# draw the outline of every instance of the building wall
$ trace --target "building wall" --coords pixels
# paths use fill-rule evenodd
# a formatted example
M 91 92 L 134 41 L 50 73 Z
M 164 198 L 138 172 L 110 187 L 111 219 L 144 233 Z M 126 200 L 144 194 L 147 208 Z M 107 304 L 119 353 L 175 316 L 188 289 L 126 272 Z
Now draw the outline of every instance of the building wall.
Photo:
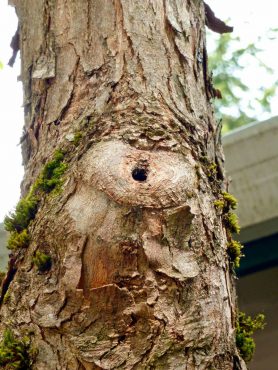
M 229 191 L 235 195 L 239 201 L 238 213 L 242 229 L 239 239 L 245 244 L 244 252 L 246 256 L 241 262 L 241 267 L 237 273 L 240 277 L 237 283 L 240 310 L 250 315 L 255 315 L 261 312 L 265 314 L 267 324 L 264 330 L 255 333 L 256 349 L 255 355 L 249 366 L 250 370 L 278 370 L 278 357 L 277 353 L 278 345 L 278 290 L 277 286 L 278 280 L 278 116 L 266 121 L 252 124 L 231 132 L 223 138 L 224 150 L 226 158 L 226 171 L 232 180 Z
M 231 180 L 230 191 L 236 195 L 239 201 L 238 213 L 242 228 L 241 240 L 247 241 L 273 234 L 278 232 L 278 135 L 278 117 L 274 117 L 266 121 L 259 122 L 244 126 L 242 128 L 232 131 L 223 137 L 223 143 L 226 160 L 226 170 Z
M 255 315 L 261 312 L 265 314 L 266 318 L 266 325 L 264 330 L 258 331 L 255 335 L 256 348 L 254 357 L 249 366 L 250 370 L 277 370 L 278 366 L 278 299 L 278 289 L 277 285 L 278 281 L 278 265 L 276 267 L 265 269 L 256 273 L 253 273 L 240 278 L 237 283 L 240 309 L 248 314 Z

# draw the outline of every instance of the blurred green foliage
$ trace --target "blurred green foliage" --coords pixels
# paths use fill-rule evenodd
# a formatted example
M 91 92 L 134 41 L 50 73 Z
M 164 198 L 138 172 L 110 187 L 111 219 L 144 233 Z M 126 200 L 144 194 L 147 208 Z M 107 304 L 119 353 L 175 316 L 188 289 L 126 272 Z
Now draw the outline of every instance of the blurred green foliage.
M 254 80 L 261 78 L 259 74 L 266 75 L 273 75 L 274 71 L 260 59 L 260 55 L 263 50 L 261 46 L 265 40 L 275 40 L 278 29 L 271 29 L 264 38 L 259 38 L 254 42 L 244 46 L 239 37 L 235 37 L 229 33 L 218 35 L 217 39 L 213 34 L 208 37 L 214 37 L 214 46 L 213 50 L 209 52 L 209 68 L 213 76 L 213 83 L 215 88 L 221 90 L 222 98 L 214 101 L 215 109 L 217 118 L 222 120 L 223 132 L 225 132 L 260 119 L 259 114 L 271 111 L 271 98 L 275 95 L 278 84 L 278 80 L 273 82 L 268 87 L 265 82 L 260 80 L 261 86 L 257 89 L 251 88 L 244 77 L 244 73 L 251 67 L 254 74 Z

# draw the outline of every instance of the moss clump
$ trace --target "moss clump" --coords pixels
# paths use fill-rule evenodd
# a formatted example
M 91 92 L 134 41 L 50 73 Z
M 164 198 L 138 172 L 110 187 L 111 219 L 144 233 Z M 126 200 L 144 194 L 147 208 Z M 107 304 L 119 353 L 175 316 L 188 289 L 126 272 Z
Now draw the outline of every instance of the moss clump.
M 225 204 L 224 200 L 219 200 L 221 199 L 214 201 L 214 206 L 219 209 L 223 210 L 223 209 L 225 205 Z
M 223 197 L 227 207 L 230 209 L 231 209 L 235 210 L 237 207 L 238 202 L 236 198 L 231 194 L 227 192 L 222 192 Z
M 38 198 L 31 193 L 26 197 L 21 199 L 18 203 L 16 207 L 14 212 L 9 215 L 5 217 L 4 221 L 5 229 L 10 232 L 15 232 L 19 233 L 23 231 L 23 230 L 27 228 L 31 220 L 33 220 L 36 214 L 38 206 Z
M 63 162 L 64 158 L 64 153 L 60 150 L 55 152 L 53 160 L 49 161 L 44 167 L 41 174 L 38 179 L 34 185 L 34 190 L 41 190 L 49 194 L 52 190 L 59 188 L 62 184 L 62 180 L 61 178 L 68 166 Z
M 39 202 L 37 197 L 34 195 L 33 191 L 31 191 L 26 197 L 21 199 L 17 205 L 14 212 L 9 215 L 5 217 L 4 221 L 5 229 L 10 232 L 10 236 L 8 240 L 8 248 L 14 250 L 20 248 L 25 248 L 29 246 L 30 238 L 27 229 L 30 223 L 35 217 L 38 207 Z
M 210 160 L 208 156 L 206 156 L 202 155 L 201 157 L 200 155 L 200 162 L 203 163 L 206 174 L 210 181 L 212 181 L 216 180 L 218 172 L 218 167 L 216 163 Z
M 30 190 L 28 195 L 20 200 L 17 205 L 14 212 L 4 218 L 4 223 L 5 229 L 11 233 L 8 242 L 8 248 L 13 249 L 24 248 L 28 247 L 30 240 L 27 229 L 31 221 L 35 218 L 39 204 L 39 196 L 41 192 L 49 193 L 55 189 L 59 189 L 62 183 L 62 177 L 68 166 L 63 162 L 64 158 L 64 153 L 60 150 L 55 152 L 53 160 L 47 163 L 44 167 L 41 174 Z
M 224 221 L 226 225 L 226 226 L 230 231 L 231 233 L 235 233 L 239 234 L 240 230 L 240 228 L 237 215 L 234 213 L 229 211 L 224 217 Z
M 208 177 L 210 180 L 215 178 L 217 174 L 217 167 L 216 163 L 212 163 L 208 165 L 207 169 Z
M 8 248 L 12 250 L 14 250 L 20 248 L 27 248 L 29 244 L 30 240 L 30 237 L 26 228 L 23 231 L 19 233 L 17 232 L 12 232 L 8 240 Z
M 9 299 L 10 301 L 11 295 L 10 289 L 8 289 L 5 294 L 3 298 L 3 301 L 5 304 L 8 303 Z
M 253 356 L 255 349 L 255 343 L 253 337 L 252 337 L 255 331 L 260 329 L 261 331 L 265 325 L 265 317 L 263 314 L 259 314 L 253 319 L 249 316 L 242 312 L 239 312 L 236 325 L 236 344 L 242 358 L 247 362 L 251 360 Z
M 236 269 L 237 268 L 240 266 L 240 260 L 242 256 L 245 256 L 242 253 L 243 245 L 237 241 L 233 240 L 232 240 L 228 243 L 227 248 L 227 250 L 231 261 Z
M 231 210 L 235 210 L 237 207 L 237 199 L 231 194 L 227 192 L 222 192 L 221 196 L 218 200 L 214 201 L 214 204 L 216 208 L 223 210 L 223 213 L 227 213 Z
M 19 338 L 15 337 L 10 329 L 5 329 L 4 336 L 2 341 L 0 344 L 0 364 L 2 369 L 12 370 L 10 369 L 19 370 L 27 370 L 31 369 L 33 361 L 34 354 L 30 347 L 30 339 L 27 337 Z
M 35 255 L 33 258 L 33 262 L 37 268 L 39 272 L 44 272 L 48 271 L 51 267 L 52 262 L 50 256 L 42 252 L 38 251 L 36 251 Z
M 73 143 L 75 146 L 78 146 L 80 141 L 81 140 L 83 136 L 82 132 L 79 131 L 74 134 Z

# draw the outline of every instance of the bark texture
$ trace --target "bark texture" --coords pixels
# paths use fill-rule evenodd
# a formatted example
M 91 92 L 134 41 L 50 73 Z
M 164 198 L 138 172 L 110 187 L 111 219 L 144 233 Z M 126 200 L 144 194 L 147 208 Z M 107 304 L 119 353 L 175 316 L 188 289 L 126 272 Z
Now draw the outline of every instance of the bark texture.
M 234 338 L 235 316 L 235 297 L 227 253 L 227 237 L 222 218 L 213 205 L 224 188 L 221 145 L 210 102 L 214 93 L 207 71 L 203 2 L 196 0 L 13 0 L 19 19 L 26 134 L 23 143 L 23 158 L 26 171 L 22 187 L 24 196 L 56 149 L 63 149 L 68 167 L 61 193 L 42 197 L 36 217 L 28 227 L 32 237 L 29 248 L 14 252 L 17 270 L 9 286 L 9 297 L 1 304 L 1 331 L 8 325 L 19 333 L 30 332 L 33 347 L 38 351 L 33 367 L 38 370 L 148 369 L 225 370 L 245 368 L 238 356 Z M 38 273 L 31 259 L 37 250 L 47 253 L 52 257 L 52 267 L 48 272 Z

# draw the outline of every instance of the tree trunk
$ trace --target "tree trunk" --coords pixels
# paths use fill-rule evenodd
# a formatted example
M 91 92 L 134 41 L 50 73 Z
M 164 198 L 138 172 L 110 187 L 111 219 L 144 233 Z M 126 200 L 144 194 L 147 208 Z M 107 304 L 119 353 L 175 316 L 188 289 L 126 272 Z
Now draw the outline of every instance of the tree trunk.
M 203 1 L 196 0 L 13 0 L 19 18 L 25 115 L 25 134 L 23 138 L 23 158 L 26 172 L 21 191 L 26 196 L 58 149 L 63 151 L 63 161 L 67 166 L 60 189 L 37 192 L 39 206 L 35 218 L 27 225 L 31 239 L 28 248 L 13 250 L 10 275 L 1 309 L 1 333 L 8 327 L 18 335 L 28 334 L 35 350 L 32 369 L 87 369 L 220 369 L 245 369 L 235 347 L 235 299 L 231 266 L 227 253 L 227 234 L 221 213 L 214 205 L 224 188 L 221 144 L 210 101 L 214 94 L 207 71 Z M 51 268 L 39 269 L 34 257 L 38 251 L 51 257 Z

